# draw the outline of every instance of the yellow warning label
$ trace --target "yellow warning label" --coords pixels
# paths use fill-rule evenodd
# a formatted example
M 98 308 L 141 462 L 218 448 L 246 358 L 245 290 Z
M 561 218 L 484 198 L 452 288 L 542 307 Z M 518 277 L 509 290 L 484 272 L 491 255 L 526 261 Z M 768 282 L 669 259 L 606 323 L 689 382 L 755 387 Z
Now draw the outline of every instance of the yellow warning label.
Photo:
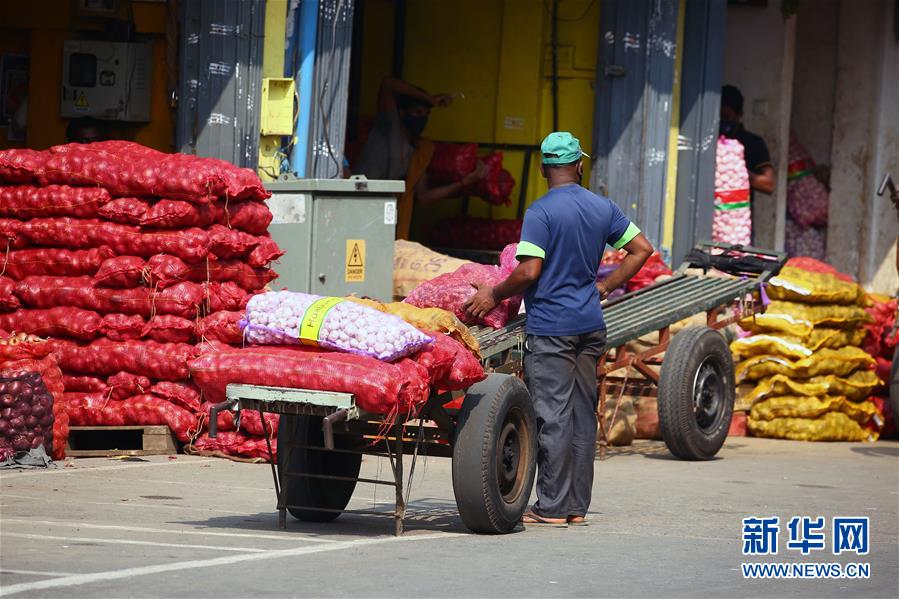
M 84 92 L 81 92 L 78 97 L 75 103 L 75 107 L 79 109 L 85 109 L 85 110 L 89 108 L 89 104 L 85 95 Z
M 299 332 L 299 337 L 302 344 L 307 345 L 318 346 L 320 332 L 324 319 L 329 312 L 336 304 L 340 303 L 344 299 L 337 297 L 326 297 L 315 301 L 307 308 L 303 316 Z
M 346 259 L 345 282 L 365 282 L 365 255 L 366 251 L 365 240 L 348 239 L 346 242 Z

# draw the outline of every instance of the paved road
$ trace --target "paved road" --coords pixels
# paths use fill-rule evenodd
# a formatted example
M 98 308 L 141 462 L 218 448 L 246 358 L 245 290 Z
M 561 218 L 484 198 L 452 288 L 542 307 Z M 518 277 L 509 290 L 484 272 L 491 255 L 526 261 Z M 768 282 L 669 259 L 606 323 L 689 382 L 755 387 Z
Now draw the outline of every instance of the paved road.
M 673 460 L 659 443 L 642 442 L 598 463 L 591 527 L 529 530 L 496 537 L 468 535 L 455 511 L 448 460 L 429 458 L 413 486 L 413 516 L 406 536 L 392 538 L 390 519 L 348 515 L 329 525 L 309 525 L 290 519 L 287 531 L 278 531 L 269 468 L 187 456 L 149 458 L 134 462 L 84 458 L 56 471 L 0 473 L 0 595 L 7 597 L 209 597 L 294 596 L 457 597 L 666 597 L 699 596 L 895 597 L 899 588 L 899 444 L 810 444 L 734 438 L 714 462 L 690 463 Z M 784 522 L 794 515 L 869 516 L 871 520 L 871 554 L 863 558 L 833 557 L 828 550 L 811 555 L 806 562 L 869 562 L 872 570 L 869 580 L 783 581 L 744 580 L 740 571 L 742 517 L 776 515 Z M 352 503 L 358 508 L 387 507 L 388 490 L 360 486 Z M 386 476 L 387 465 L 373 457 L 364 462 L 365 474 Z M 786 550 L 783 537 L 779 557 L 752 561 L 802 561 L 801 554 Z

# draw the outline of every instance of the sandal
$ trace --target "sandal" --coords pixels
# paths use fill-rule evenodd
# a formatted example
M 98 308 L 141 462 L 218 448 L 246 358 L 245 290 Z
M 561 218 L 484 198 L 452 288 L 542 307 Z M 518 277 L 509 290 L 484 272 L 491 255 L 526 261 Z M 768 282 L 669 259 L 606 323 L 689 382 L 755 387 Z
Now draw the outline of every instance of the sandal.
M 547 518 L 539 515 L 530 510 L 523 514 L 521 521 L 525 526 L 545 526 L 563 528 L 567 528 L 568 524 L 567 520 L 563 518 Z
M 567 519 L 567 524 L 570 526 L 589 526 L 590 522 L 586 518 L 585 516 L 573 515 L 569 515 Z

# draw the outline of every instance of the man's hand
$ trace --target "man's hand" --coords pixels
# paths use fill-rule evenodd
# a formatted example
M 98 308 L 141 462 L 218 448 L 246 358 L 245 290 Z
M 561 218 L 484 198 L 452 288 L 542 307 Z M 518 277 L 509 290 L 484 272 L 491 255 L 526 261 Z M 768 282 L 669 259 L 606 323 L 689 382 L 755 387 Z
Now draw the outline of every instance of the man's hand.
M 483 180 L 490 172 L 489 168 L 482 160 L 478 160 L 475 170 L 465 175 L 462 180 L 463 186 L 468 186 Z
M 433 106 L 444 108 L 449 106 L 453 102 L 454 98 L 451 94 L 437 94 L 430 97 Z
M 476 293 L 463 304 L 463 309 L 469 314 L 477 318 L 484 318 L 498 303 L 495 296 L 493 287 L 482 283 L 472 283 L 472 286 L 477 289 Z
M 596 287 L 599 293 L 602 301 L 603 300 L 607 299 L 610 292 L 603 284 L 602 282 L 597 282 Z

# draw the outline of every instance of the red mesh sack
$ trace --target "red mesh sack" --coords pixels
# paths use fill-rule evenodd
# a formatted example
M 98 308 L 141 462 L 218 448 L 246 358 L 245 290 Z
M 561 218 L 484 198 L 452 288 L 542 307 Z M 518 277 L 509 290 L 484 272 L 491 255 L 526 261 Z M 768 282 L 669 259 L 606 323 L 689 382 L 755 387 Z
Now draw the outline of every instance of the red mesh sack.
M 884 302 L 871 298 L 871 305 L 864 310 L 872 317 L 872 322 L 863 325 L 867 332 L 862 348 L 870 355 L 887 359 L 892 359 L 896 343 L 896 338 L 892 336 L 896 317 L 897 307 L 896 300 Z M 880 377 L 885 381 L 889 381 L 891 377 L 887 376 L 886 378 Z M 0 327 L 4 321 L 0 319 Z
M 30 149 L 11 149 L 0 151 L 0 183 L 7 184 L 22 184 L 36 182 L 39 175 L 43 172 L 45 164 L 49 156 L 49 152 L 43 152 Z
M 666 265 L 658 253 L 654 252 L 638 272 L 630 280 L 627 285 L 627 291 L 635 291 L 653 284 L 659 276 L 669 276 L 673 274 L 672 270 Z
M 237 431 L 235 420 L 235 412 L 228 410 L 220 410 L 217 415 L 217 431 L 226 432 Z M 199 411 L 202 418 L 202 423 L 201 428 L 208 429 L 211 418 L 211 407 L 215 404 L 212 402 L 202 402 Z
M 65 337 L 81 340 L 92 340 L 99 334 L 102 324 L 102 319 L 96 312 L 65 306 L 59 306 L 54 308 L 33 310 L 21 309 L 5 314 L 0 314 L 0 327 L 10 330 L 40 336 Z
M 139 286 L 143 278 L 143 274 L 146 263 L 143 258 L 135 256 L 118 256 L 107 260 L 101 265 L 93 279 L 94 284 L 99 287 L 118 288 L 133 288 Z
M 516 243 L 520 240 L 522 220 L 518 219 L 496 220 L 463 216 L 444 219 L 431 229 L 429 235 L 434 245 L 440 247 L 464 248 L 496 251 L 500 251 L 509 244 Z
M 276 380 L 280 386 L 317 390 L 353 393 L 361 409 L 378 414 L 410 412 L 427 399 L 429 389 L 426 380 L 426 371 L 407 359 L 408 364 L 392 364 L 361 356 L 321 351 L 313 348 L 272 346 L 237 349 L 213 343 L 205 347 L 206 352 L 191 362 L 191 376 L 209 401 L 216 403 L 225 400 L 225 387 L 231 383 L 266 385 Z
M 208 433 L 201 434 L 194 440 L 191 446 L 191 452 L 204 456 L 221 457 L 242 461 L 263 462 L 268 462 L 271 458 L 268 448 L 270 442 L 272 452 L 277 460 L 277 437 L 272 438 L 267 441 L 265 436 L 253 436 L 234 431 L 232 432 L 219 432 L 215 438 L 209 437 Z
M 223 218 L 224 209 L 217 204 L 195 204 L 181 200 L 161 199 L 152 206 L 144 213 L 139 222 L 142 226 L 162 228 L 207 227 Z
M 100 331 L 102 335 L 113 341 L 124 341 L 140 339 L 146 322 L 140 315 L 130 315 L 116 313 L 104 315 Z
M 8 334 L 3 334 L 0 338 L 8 342 L 5 344 L 0 344 L 0 365 L 7 361 L 24 360 L 38 360 L 48 355 L 52 352 L 53 348 L 52 344 L 47 341 L 25 342 L 9 344 Z
M 430 336 L 434 338 L 434 342 L 426 349 L 413 356 L 413 360 L 424 367 L 428 372 L 431 387 L 445 391 L 463 390 L 486 378 L 486 374 L 479 360 L 462 343 L 447 335 L 439 333 L 425 332 Z
M 510 205 L 510 193 L 514 190 L 515 181 L 510 172 L 502 168 L 503 158 L 502 152 L 494 152 L 482 159 L 489 170 L 485 178 L 464 189 L 466 194 L 480 197 L 492 205 Z
M 169 427 L 179 441 L 188 442 L 197 431 L 197 417 L 187 410 L 153 395 L 140 395 L 121 400 L 108 399 L 101 394 L 66 393 L 64 402 L 72 424 L 86 426 L 164 425 Z
M 251 295 L 242 289 L 236 283 L 229 281 L 224 282 L 211 282 L 203 285 L 206 291 L 207 311 L 211 313 L 222 311 L 239 311 L 246 307 Z
M 258 245 L 258 241 L 256 237 L 234 229 L 230 229 L 222 225 L 213 225 L 208 230 L 209 243 L 208 247 L 210 253 L 220 258 L 239 258 L 246 257 L 252 249 Z
M 108 246 L 83 250 L 72 250 L 52 248 L 26 249 L 8 252 L 0 257 L 0 272 L 15 280 L 21 280 L 31 275 L 46 276 L 71 276 L 94 275 L 98 270 L 104 261 L 116 255 Z
M 220 223 L 231 228 L 240 230 L 253 235 L 263 235 L 267 233 L 268 227 L 272 220 L 273 216 L 268 206 L 263 203 L 254 201 L 246 201 L 235 203 L 229 203 L 224 209 L 219 219 Z
M 159 315 L 151 318 L 142 331 L 142 337 L 147 338 L 162 343 L 187 343 L 192 342 L 194 337 L 196 326 L 193 321 L 173 315 Z
M 71 306 L 95 311 L 101 314 L 119 313 L 140 315 L 148 318 L 156 314 L 169 314 L 190 318 L 197 316 L 200 305 L 203 301 L 204 291 L 203 287 L 194 283 L 181 283 L 160 292 L 145 288 L 123 289 L 97 288 L 90 277 L 47 277 L 31 276 L 17 283 L 15 287 L 15 293 L 25 305 L 36 308 L 48 308 L 56 306 Z
M 52 185 L 47 187 L 21 186 L 0 187 L 0 216 L 26 220 L 31 218 L 65 216 L 88 218 L 96 217 L 104 204 L 111 199 L 106 189 Z
M 0 276 L 0 312 L 5 311 L 11 311 L 19 309 L 22 305 L 19 299 L 14 293 L 17 283 L 11 279 L 6 277 Z
M 247 259 L 247 263 L 251 266 L 257 268 L 263 268 L 268 266 L 272 262 L 283 256 L 286 252 L 278 247 L 276 242 L 269 237 L 264 236 L 256 238 L 257 242 L 256 246 L 250 253 Z
M 108 386 L 105 380 L 97 377 L 82 375 L 82 376 L 63 374 L 62 377 L 63 386 L 66 392 L 97 393 L 101 393 L 108 392 Z
M 66 340 L 52 340 L 53 350 L 62 369 L 68 372 L 85 374 L 110 375 L 120 372 L 128 372 L 160 380 L 179 381 L 187 379 L 189 375 L 188 362 L 197 354 L 193 345 L 171 343 L 165 344 L 149 341 L 132 341 L 116 342 L 105 339 L 99 339 L 87 345 L 80 345 Z
M 243 341 L 243 334 L 238 323 L 244 316 L 243 312 L 231 311 L 219 311 L 199 320 L 196 330 L 197 339 L 209 341 L 217 341 L 231 345 L 241 345 Z
M 193 413 L 198 412 L 201 406 L 199 389 L 193 383 L 187 382 L 181 382 L 161 381 L 150 387 L 149 393 L 166 400 Z
M 132 374 L 127 372 L 120 372 L 107 378 L 107 384 L 109 391 L 109 398 L 116 400 L 122 400 L 127 398 L 145 393 L 149 390 L 152 384 L 149 378 L 145 376 Z
M 95 185 L 106 188 L 115 196 L 158 196 L 204 203 L 220 197 L 264 199 L 269 196 L 258 177 L 248 169 L 242 169 L 221 160 L 180 154 L 166 154 L 130 142 L 120 141 L 108 141 L 89 144 L 70 144 L 52 147 L 39 179 L 43 183 L 65 183 L 77 185 Z
M 494 286 L 506 279 L 499 267 L 477 264 L 465 264 L 452 273 L 443 274 L 429 281 L 423 282 L 410 293 L 404 301 L 412 305 L 423 308 L 434 307 L 441 308 L 452 312 L 464 322 L 472 324 L 477 323 L 501 329 L 511 318 L 517 315 L 522 299 L 520 295 L 502 301 L 482 319 L 474 319 L 463 309 L 463 305 L 475 292 L 474 283 L 481 283 Z
M 50 406 L 46 405 L 47 401 L 42 402 L 42 411 L 35 415 L 34 404 L 27 415 L 20 413 L 23 417 L 25 428 L 25 438 L 28 438 L 32 446 L 42 445 L 48 436 L 45 430 L 39 430 L 35 420 L 41 420 L 42 429 L 49 427 L 52 434 L 52 442 L 44 445 L 53 460 L 62 460 L 65 456 L 65 449 L 68 437 L 68 420 L 62 398 L 64 390 L 61 371 L 55 359 L 51 355 L 40 359 L 26 359 L 11 361 L 0 364 L 0 379 L 26 376 L 36 374 L 50 397 Z M 0 415 L 14 429 L 16 424 L 8 416 L 16 417 L 13 413 L 5 416 L 3 411 Z M 45 437 L 41 442 L 35 443 L 40 435 Z M 23 445 L 23 440 L 19 439 L 19 444 Z M 4 411 L 7 406 L 1 406 Z
M 99 216 L 105 219 L 118 223 L 132 225 L 139 225 L 144 214 L 147 212 L 151 205 L 150 201 L 140 198 L 129 197 L 114 199 L 105 204 L 99 211 Z
M 22 232 L 23 222 L 15 219 L 8 219 L 0 218 L 0 251 L 18 250 L 28 247 L 28 239 Z
M 474 171 L 477 166 L 477 144 L 471 143 L 464 144 L 446 143 L 435 143 L 434 152 L 427 171 L 429 183 L 437 185 L 446 185 L 460 181 L 466 175 Z
M 245 290 L 253 292 L 263 288 L 278 276 L 273 270 L 265 268 L 253 268 L 243 261 L 222 259 L 204 264 L 198 264 L 193 266 L 190 273 L 189 279 L 196 282 L 213 281 L 223 282 L 232 281 Z
M 148 285 L 160 289 L 164 289 L 189 278 L 192 269 L 178 257 L 164 254 L 158 254 L 148 259 L 144 274 L 144 278 Z M 201 263 L 195 267 L 200 269 L 206 265 Z

